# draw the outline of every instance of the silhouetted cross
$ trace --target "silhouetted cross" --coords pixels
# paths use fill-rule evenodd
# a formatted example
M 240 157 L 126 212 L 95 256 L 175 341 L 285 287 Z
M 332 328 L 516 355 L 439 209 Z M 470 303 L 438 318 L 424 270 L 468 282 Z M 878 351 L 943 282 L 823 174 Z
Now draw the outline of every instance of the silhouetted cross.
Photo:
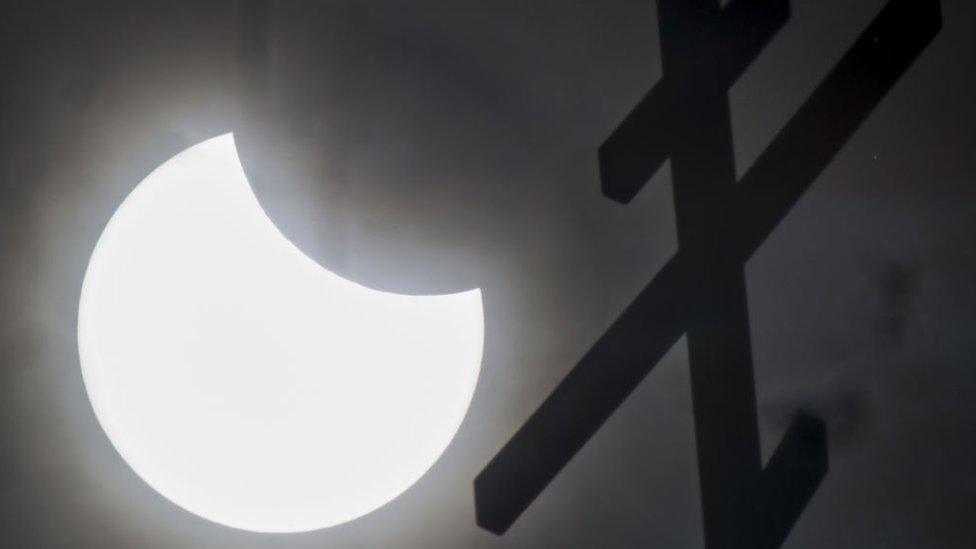
M 942 27 L 938 0 L 891 0 L 738 182 L 736 182 L 727 91 L 789 18 L 787 0 L 733 0 L 723 10 L 718 0 L 658 0 L 664 75 L 599 149 L 600 170 L 604 195 L 627 204 L 666 159 L 670 159 L 678 229 L 679 250 L 474 481 L 478 525 L 498 534 L 505 532 L 552 479 L 598 429 L 682 335 L 687 334 L 706 545 L 710 548 L 779 548 L 827 471 L 826 431 L 821 419 L 799 413 L 766 466 L 761 463 L 743 266 L 887 92 Z

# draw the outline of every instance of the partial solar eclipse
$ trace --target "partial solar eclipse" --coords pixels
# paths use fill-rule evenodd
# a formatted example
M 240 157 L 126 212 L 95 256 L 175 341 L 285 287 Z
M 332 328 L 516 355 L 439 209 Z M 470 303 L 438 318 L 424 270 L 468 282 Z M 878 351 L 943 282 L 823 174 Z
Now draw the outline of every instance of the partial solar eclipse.
M 114 213 L 95 246 L 84 278 L 79 305 L 78 339 L 83 379 L 97 418 L 115 448 L 138 475 L 163 496 L 192 513 L 227 526 L 259 532 L 297 532 L 329 527 L 367 514 L 404 492 L 434 464 L 456 433 L 473 396 L 482 358 L 484 323 L 480 290 L 437 296 L 409 296 L 372 290 L 337 276 L 310 259 L 280 233 L 261 208 L 242 170 L 231 133 L 195 145 L 164 163 L 141 182 Z

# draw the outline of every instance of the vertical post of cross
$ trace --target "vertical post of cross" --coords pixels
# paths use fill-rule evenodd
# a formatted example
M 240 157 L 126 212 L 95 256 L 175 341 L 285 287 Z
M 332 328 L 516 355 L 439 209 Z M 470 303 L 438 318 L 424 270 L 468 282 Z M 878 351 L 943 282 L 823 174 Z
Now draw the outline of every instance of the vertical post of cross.
M 683 100 L 672 125 L 668 144 L 679 246 L 710 281 L 689 298 L 686 331 L 706 545 L 711 548 L 757 547 L 755 536 L 749 527 L 748 498 L 742 498 L 743 488 L 755 484 L 761 472 L 761 465 L 744 267 L 723 245 L 717 234 L 733 214 L 726 206 L 734 189 L 735 172 L 727 86 L 716 67 L 726 65 L 715 44 L 735 40 L 735 36 L 721 35 L 722 11 L 718 0 L 659 0 L 658 7 L 661 32 L 663 79 L 673 95 Z

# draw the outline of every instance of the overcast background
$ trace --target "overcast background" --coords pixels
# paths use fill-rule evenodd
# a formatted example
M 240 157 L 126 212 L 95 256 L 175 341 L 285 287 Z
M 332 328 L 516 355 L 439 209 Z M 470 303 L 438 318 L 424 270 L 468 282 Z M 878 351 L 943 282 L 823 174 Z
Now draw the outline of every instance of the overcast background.
M 600 196 L 595 149 L 661 74 L 655 6 L 651 1 L 531 2 L 347 2 L 234 3 L 230 2 L 6 2 L 0 14 L 0 543 L 12 547 L 183 548 L 243 547 L 482 548 L 703 547 L 686 347 L 680 342 L 503 538 L 476 527 L 471 484 L 475 476 L 676 249 L 668 169 L 660 171 L 632 204 L 623 207 Z M 181 510 L 145 485 L 118 456 L 97 424 L 82 384 L 74 334 L 83 271 L 100 231 L 123 198 L 149 171 L 191 144 L 233 130 L 253 187 L 274 221 L 302 250 L 335 272 L 374 289 L 431 294 L 481 286 L 486 304 L 486 353 L 473 404 L 455 440 L 428 474 L 398 499 L 361 519 L 325 530 L 295 535 L 252 534 L 213 524 Z M 746 266 L 764 456 L 768 456 L 798 406 L 819 412 L 829 425 L 831 469 L 784 546 L 795 548 L 971 548 L 976 542 L 972 505 L 976 492 L 976 184 L 976 33 L 976 5 L 965 0 L 943 0 L 944 28 Z M 730 92 L 738 172 L 744 171 L 884 4 L 882 0 L 794 0 L 792 18 Z

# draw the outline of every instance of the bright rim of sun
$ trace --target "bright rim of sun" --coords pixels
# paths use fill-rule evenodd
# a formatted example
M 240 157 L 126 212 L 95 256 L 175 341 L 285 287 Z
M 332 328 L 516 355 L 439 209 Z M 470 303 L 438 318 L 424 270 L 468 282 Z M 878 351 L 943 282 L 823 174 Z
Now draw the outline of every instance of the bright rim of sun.
M 481 364 L 484 332 L 481 290 L 438 296 L 407 296 L 373 290 L 339 277 L 307 257 L 280 233 L 258 203 L 240 165 L 231 133 L 194 145 L 157 168 L 132 191 L 108 222 L 91 256 L 81 291 L 77 337 L 84 381 L 97 418 L 115 448 L 138 475 L 163 496 L 192 513 L 227 526 L 258 532 L 300 532 L 336 525 L 369 513 L 401 494 L 434 464 L 456 433 L 473 396 Z

